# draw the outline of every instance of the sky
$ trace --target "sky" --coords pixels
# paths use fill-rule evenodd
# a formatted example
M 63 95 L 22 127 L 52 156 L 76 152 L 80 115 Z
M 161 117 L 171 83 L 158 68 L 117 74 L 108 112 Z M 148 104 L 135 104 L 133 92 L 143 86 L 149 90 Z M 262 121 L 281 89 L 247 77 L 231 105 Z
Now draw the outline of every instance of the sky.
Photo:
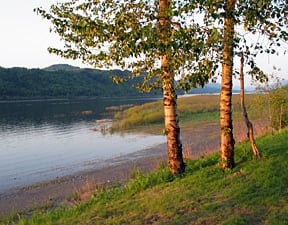
M 34 8 L 42 6 L 44 9 L 48 9 L 50 5 L 57 2 L 57 0 L 11 0 L 7 1 L 2 1 L 0 9 L 0 27 L 1 31 L 0 36 L 0 66 L 6 68 L 15 67 L 38 68 L 44 68 L 54 64 L 65 63 L 76 66 L 85 67 L 89 66 L 82 64 L 80 60 L 76 61 L 64 59 L 54 54 L 48 53 L 47 49 L 49 46 L 56 47 L 61 47 L 63 44 L 57 35 L 49 31 L 51 24 L 33 11 Z M 273 73 L 280 77 L 284 78 L 288 80 L 288 55 L 274 56 L 265 55 L 257 58 L 257 60 L 267 73 Z M 274 71 L 273 66 L 279 67 L 280 71 Z M 238 61 L 235 61 L 235 67 L 237 67 Z
M 63 46 L 60 39 L 56 34 L 50 33 L 49 29 L 52 25 L 48 21 L 43 19 L 33 11 L 34 8 L 42 6 L 44 9 L 48 9 L 51 4 L 58 2 L 55 0 L 10 0 L 1 2 L 0 13 L 0 27 L 1 31 L 0 36 L 0 66 L 5 68 L 16 67 L 39 68 L 44 68 L 53 64 L 64 63 L 82 67 L 87 67 L 80 62 L 82 61 L 76 61 L 64 59 L 54 54 L 50 54 L 47 50 L 48 46 L 59 47 Z

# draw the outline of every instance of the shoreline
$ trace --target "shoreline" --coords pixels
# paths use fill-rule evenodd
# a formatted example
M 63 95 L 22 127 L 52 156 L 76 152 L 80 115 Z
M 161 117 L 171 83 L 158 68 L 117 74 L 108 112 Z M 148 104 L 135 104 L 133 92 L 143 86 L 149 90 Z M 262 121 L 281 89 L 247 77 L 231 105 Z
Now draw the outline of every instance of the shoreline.
M 122 97 L 116 96 L 69 96 L 50 96 L 44 97 L 46 96 L 24 97 L 18 96 L 12 97 L 8 97 L 6 98 L 0 97 L 0 103 L 19 102 L 35 102 L 48 101 L 46 102 L 53 101 L 64 101 L 83 100 L 88 100 L 107 99 L 118 99 L 120 100 L 125 99 L 123 100 L 130 99 L 136 99 L 151 100 L 149 99 L 155 100 L 159 100 L 163 97 L 160 95 L 154 95 L 148 96 L 150 95 L 145 96 L 139 95 L 133 95 L 131 96 L 120 96 Z
M 22 213 L 27 214 L 36 210 L 51 208 L 57 208 L 63 205 L 72 206 L 78 203 L 89 199 L 95 190 L 100 187 L 108 187 L 112 185 L 121 185 L 128 181 L 131 177 L 131 173 L 140 170 L 144 173 L 151 172 L 159 167 L 160 162 L 167 161 L 166 148 L 166 142 L 147 149 L 110 159 L 106 161 L 107 166 L 78 172 L 74 174 L 34 184 L 21 188 L 10 190 L 0 194 L 0 217 L 15 213 Z M 192 128 L 181 129 L 181 139 L 183 146 L 183 157 L 186 158 L 198 159 L 214 152 L 217 152 L 219 148 L 219 125 L 216 123 L 211 123 Z M 243 121 L 236 122 L 237 130 L 235 133 L 236 144 L 237 143 L 246 139 L 246 127 Z M 259 122 L 254 122 L 255 137 L 265 133 L 267 130 L 264 123 Z M 209 129 L 209 134 L 206 133 Z
M 116 157 L 105 161 L 105 165 L 98 168 L 80 171 L 70 175 L 32 184 L 27 186 L 15 188 L 5 191 L 0 194 L 0 216 L 10 215 L 10 213 L 27 212 L 37 209 L 45 208 L 49 207 L 56 208 L 62 205 L 71 205 L 76 194 L 90 192 L 100 186 L 106 186 L 118 184 L 122 184 L 128 181 L 132 172 L 138 169 L 146 173 L 156 169 L 160 161 L 165 159 L 165 144 L 160 144 L 153 147 L 129 154 Z
M 28 186 L 7 191 L 0 195 L 0 217 L 19 212 L 28 213 L 37 209 L 56 208 L 62 205 L 73 205 L 75 196 L 79 201 L 84 201 L 89 199 L 88 193 L 92 194 L 92 190 L 97 190 L 97 188 L 123 184 L 131 178 L 131 173 L 140 170 L 144 173 L 151 172 L 159 167 L 160 161 L 167 163 L 166 142 L 143 150 L 123 155 L 110 159 L 105 162 L 105 166 L 98 168 L 81 171 L 76 173 L 55 179 L 32 184 Z M 184 129 L 181 138 L 183 146 L 183 157 L 196 159 L 202 157 L 216 149 L 218 145 L 218 131 L 218 125 L 214 123 L 191 129 Z M 207 129 L 211 130 L 210 137 L 204 143 L 202 141 Z

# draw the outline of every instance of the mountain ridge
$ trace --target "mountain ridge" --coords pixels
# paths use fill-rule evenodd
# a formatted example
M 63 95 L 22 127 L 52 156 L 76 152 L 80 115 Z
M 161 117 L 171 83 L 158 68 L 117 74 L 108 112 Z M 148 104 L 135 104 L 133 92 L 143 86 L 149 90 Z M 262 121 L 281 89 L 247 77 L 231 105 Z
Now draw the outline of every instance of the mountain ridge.
M 52 98 L 65 97 L 65 98 L 86 96 L 95 97 L 107 97 L 130 96 L 138 96 L 143 95 L 136 90 L 136 89 L 132 87 L 133 81 L 117 85 L 112 81 L 111 77 L 115 75 L 124 77 L 128 75 L 128 71 L 114 70 L 101 70 L 85 68 L 84 69 L 64 64 L 58 64 L 60 65 L 55 65 L 42 69 L 32 69 L 15 67 L 13 68 L 6 68 L 0 67 L 0 98 L 3 99 L 26 98 Z
M 152 91 L 151 93 L 142 93 L 132 87 L 135 83 L 140 82 L 143 77 L 139 77 L 124 83 L 117 85 L 112 81 L 111 77 L 116 75 L 124 77 L 128 75 L 131 71 L 118 69 L 110 70 L 104 70 L 89 68 L 82 68 L 66 64 L 54 64 L 43 69 L 35 68 L 30 69 L 22 67 L 18 67 L 8 68 L 0 67 L 0 98 L 3 99 L 26 98 L 36 98 L 81 97 L 85 96 L 98 97 L 141 96 L 157 96 L 161 95 L 159 90 Z M 208 83 L 202 88 L 194 88 L 187 93 L 191 94 L 220 94 L 221 85 L 218 83 Z M 234 86 L 233 92 L 239 92 L 239 88 Z M 185 93 L 182 91 L 178 91 L 179 95 Z M 286 79 L 283 83 L 288 83 Z
M 53 64 L 47 67 L 43 68 L 43 70 L 52 71 L 57 71 L 61 70 L 68 71 L 73 71 L 82 69 L 82 68 L 75 66 L 74 66 L 67 64 Z

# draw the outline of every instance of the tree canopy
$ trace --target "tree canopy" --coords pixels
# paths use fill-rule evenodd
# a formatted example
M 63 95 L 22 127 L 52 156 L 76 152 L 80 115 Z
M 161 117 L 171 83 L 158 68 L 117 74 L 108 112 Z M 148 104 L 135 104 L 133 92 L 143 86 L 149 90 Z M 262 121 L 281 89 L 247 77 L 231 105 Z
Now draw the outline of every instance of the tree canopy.
M 255 0 L 237 0 L 235 3 L 235 11 L 233 16 L 235 24 L 235 32 L 233 42 L 235 55 L 240 57 L 242 53 L 249 68 L 249 73 L 253 79 L 258 80 L 262 82 L 268 79 L 262 65 L 257 65 L 255 58 L 267 54 L 285 54 L 287 50 L 288 32 L 288 5 L 286 0 L 267 0 L 263 1 Z M 223 45 L 224 32 L 225 4 L 226 0 L 215 1 L 213 0 L 202 0 L 198 1 L 192 1 L 191 11 L 195 8 L 194 4 L 198 4 L 198 13 L 202 14 L 204 18 L 203 20 L 206 27 L 210 27 L 213 32 L 213 41 L 219 44 L 212 45 L 215 47 L 210 50 L 212 51 L 221 52 Z M 222 58 L 221 54 L 214 53 L 215 57 L 213 59 L 212 63 L 217 63 L 221 62 Z M 238 74 L 238 70 L 233 72 Z
M 179 86 L 187 91 L 193 87 L 202 86 L 211 78 L 215 78 L 221 75 L 220 63 L 222 59 L 223 28 L 225 9 L 225 1 L 204 0 L 196 1 L 183 0 L 169 1 L 171 5 L 168 14 L 171 21 L 171 30 L 167 44 L 161 41 L 161 30 L 158 23 L 160 18 L 158 14 L 159 8 L 156 0 L 152 1 L 147 0 L 141 1 L 129 0 L 125 1 L 113 0 L 88 0 L 84 1 L 73 0 L 63 3 L 59 3 L 51 6 L 50 10 L 45 10 L 41 8 L 35 9 L 42 17 L 48 19 L 54 26 L 50 29 L 62 38 L 64 44 L 62 48 L 49 47 L 49 51 L 66 58 L 80 59 L 96 68 L 109 68 L 117 66 L 123 69 L 129 69 L 132 73 L 125 78 L 135 77 L 145 73 L 145 79 L 137 85 L 143 91 L 149 91 L 153 88 L 161 88 L 160 67 L 159 61 L 163 51 L 172 55 L 172 63 L 176 78 L 183 78 Z M 250 73 L 254 79 L 266 80 L 265 74 L 255 62 L 255 56 L 262 54 L 274 54 L 281 51 L 281 46 L 286 45 L 288 38 L 287 28 L 288 8 L 286 0 L 269 0 L 265 1 L 251 0 L 236 0 L 234 46 L 236 55 L 243 53 L 250 68 Z M 119 82 L 126 80 L 122 76 L 119 80 L 115 75 L 114 81 Z
M 204 28 L 201 24 L 197 22 L 197 16 L 189 9 L 190 1 L 186 0 L 178 1 L 169 1 L 170 6 L 168 13 L 171 25 L 168 39 L 165 43 L 161 41 L 162 29 L 159 25 L 159 7 L 156 1 L 151 1 L 147 0 L 141 1 L 130 0 L 124 1 L 111 0 L 83 1 L 74 0 L 64 3 L 59 3 L 51 6 L 50 11 L 39 8 L 35 10 L 53 24 L 52 31 L 56 32 L 63 40 L 64 44 L 62 49 L 50 47 L 49 51 L 66 58 L 80 59 L 94 67 L 102 67 L 109 68 L 117 66 L 132 72 L 127 78 L 135 77 L 145 73 L 145 80 L 137 85 L 142 90 L 149 91 L 153 88 L 161 88 L 161 80 L 160 57 L 164 52 L 170 54 L 171 65 L 176 77 L 182 77 L 188 80 L 193 87 L 202 86 L 211 78 L 216 74 L 213 73 L 218 65 L 210 63 L 209 59 L 213 61 L 214 53 L 206 46 L 216 44 L 210 40 L 215 35 L 212 30 Z M 119 82 L 124 80 L 123 78 L 119 79 L 115 77 L 114 81 Z M 182 88 L 186 89 L 189 87 L 182 84 Z

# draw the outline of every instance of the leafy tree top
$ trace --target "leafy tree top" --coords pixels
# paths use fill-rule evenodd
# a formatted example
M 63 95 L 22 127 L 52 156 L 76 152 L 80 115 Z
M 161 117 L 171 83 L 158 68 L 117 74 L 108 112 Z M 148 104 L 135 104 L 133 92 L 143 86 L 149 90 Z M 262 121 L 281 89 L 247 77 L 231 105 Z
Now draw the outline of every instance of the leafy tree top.
M 232 13 L 227 10 L 227 5 L 229 1 L 225 0 L 194 0 L 187 3 L 186 8 L 197 13 L 203 17 L 203 26 L 211 32 L 209 40 L 215 43 L 205 46 L 211 50 L 214 56 L 212 61 L 208 58 L 212 68 L 217 68 L 216 64 L 220 64 L 222 61 L 222 57 L 221 53 L 223 49 L 224 33 L 224 19 L 228 17 L 232 17 L 235 25 L 235 30 L 233 43 L 234 47 L 234 54 L 239 55 L 243 54 L 250 69 L 249 73 L 256 80 L 264 81 L 268 78 L 255 61 L 256 57 L 262 54 L 277 54 L 280 52 L 286 53 L 288 36 L 288 7 L 287 0 L 235 0 L 229 2 L 235 2 L 235 9 Z M 212 72 L 217 75 L 217 70 Z M 213 49 L 209 47 L 213 45 Z
M 132 0 L 87 0 L 83 1 L 75 0 L 70 0 L 69 2 L 52 5 L 49 11 L 39 8 L 35 10 L 43 17 L 49 20 L 53 25 L 52 30 L 60 36 L 64 42 L 64 46 L 62 49 L 50 47 L 49 51 L 63 57 L 75 59 L 80 58 L 84 62 L 96 67 L 104 67 L 108 68 L 116 66 L 133 71 L 128 78 L 133 78 L 145 74 L 143 82 L 138 84 L 138 87 L 145 91 L 149 91 L 153 88 L 157 88 L 161 87 L 161 82 L 160 57 L 164 54 L 168 54 L 172 70 L 176 76 L 189 77 L 189 83 L 193 86 L 203 86 L 214 73 L 216 64 L 209 63 L 213 58 L 217 51 L 211 51 L 215 43 L 210 40 L 210 36 L 213 30 L 207 29 L 202 26 L 196 21 L 195 16 L 188 6 L 191 6 L 190 1 L 186 0 L 178 1 L 169 1 L 169 6 L 167 9 L 168 33 L 163 32 L 163 27 L 159 25 L 160 16 L 159 9 L 159 1 L 143 0 L 144 1 Z M 117 83 L 123 80 L 115 77 L 114 79 Z

